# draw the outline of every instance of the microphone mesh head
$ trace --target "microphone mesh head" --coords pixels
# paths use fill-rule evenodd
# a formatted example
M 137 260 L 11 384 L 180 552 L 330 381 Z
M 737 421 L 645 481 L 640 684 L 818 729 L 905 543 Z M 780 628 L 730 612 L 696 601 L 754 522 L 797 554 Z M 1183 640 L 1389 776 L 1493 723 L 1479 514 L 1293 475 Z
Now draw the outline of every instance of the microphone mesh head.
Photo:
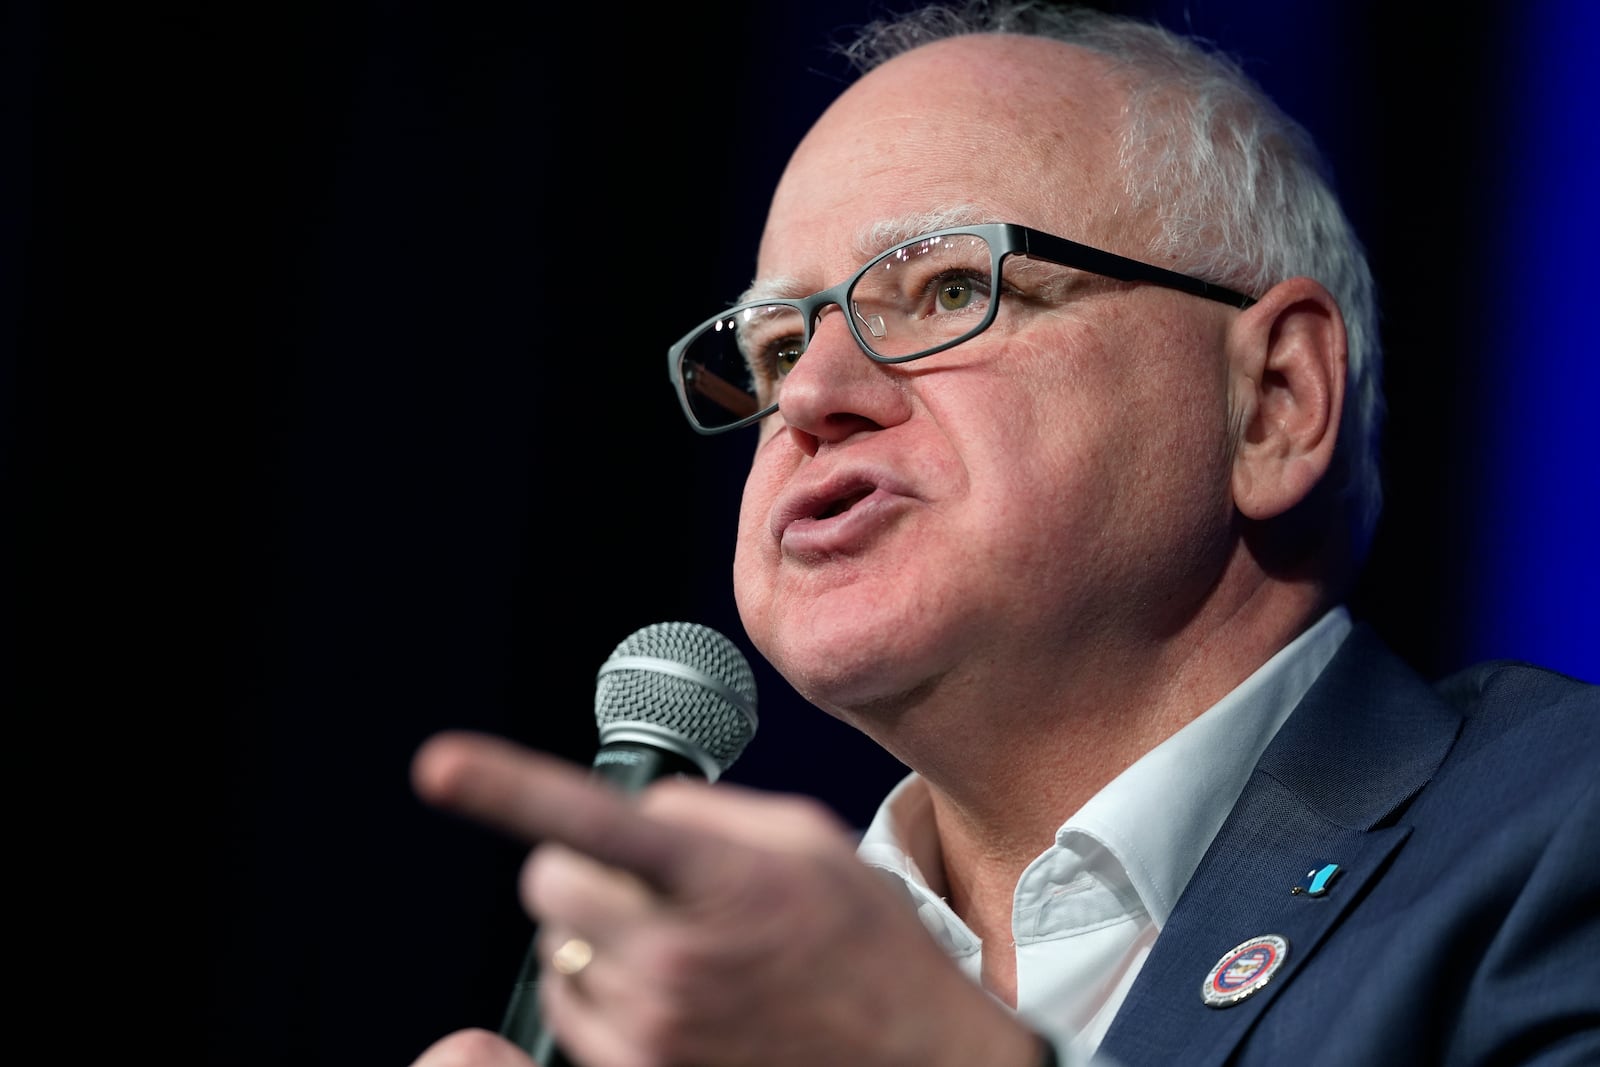
M 619 644 L 600 669 L 596 684 L 595 713 L 601 742 L 643 732 L 654 741 L 664 741 L 707 769 L 707 778 L 713 781 L 733 764 L 754 734 L 757 726 L 757 699 L 754 676 L 745 656 L 729 638 L 710 627 L 688 622 L 665 622 L 642 627 Z

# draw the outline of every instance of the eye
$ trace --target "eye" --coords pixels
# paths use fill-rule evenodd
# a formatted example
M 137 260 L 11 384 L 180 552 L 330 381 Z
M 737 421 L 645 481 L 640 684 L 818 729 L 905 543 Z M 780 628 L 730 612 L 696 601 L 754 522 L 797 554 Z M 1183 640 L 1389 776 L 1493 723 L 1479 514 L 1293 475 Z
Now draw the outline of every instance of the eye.
M 799 334 L 786 334 L 769 338 L 761 338 L 758 343 L 748 345 L 745 356 L 752 378 L 761 392 L 766 393 L 791 372 L 804 351 L 804 342 Z M 746 337 L 747 344 L 754 339 Z
M 804 348 L 800 337 L 791 337 L 771 349 L 770 364 L 776 377 L 781 378 L 787 375 L 794 367 L 802 355 Z
M 949 268 L 928 279 L 923 286 L 922 309 L 921 314 L 930 317 L 949 314 L 970 314 L 981 313 L 987 305 L 989 298 L 989 278 L 986 271 L 981 272 L 973 267 Z
M 777 385 L 794 367 L 805 347 L 804 321 L 796 310 L 785 305 L 765 305 L 748 310 L 740 318 L 737 333 L 731 335 L 737 346 L 736 357 L 746 366 L 753 393 L 769 399 L 775 392 Z
M 955 274 L 940 279 L 937 286 L 935 299 L 938 309 L 942 311 L 957 311 L 967 308 L 979 294 L 981 287 L 971 275 Z

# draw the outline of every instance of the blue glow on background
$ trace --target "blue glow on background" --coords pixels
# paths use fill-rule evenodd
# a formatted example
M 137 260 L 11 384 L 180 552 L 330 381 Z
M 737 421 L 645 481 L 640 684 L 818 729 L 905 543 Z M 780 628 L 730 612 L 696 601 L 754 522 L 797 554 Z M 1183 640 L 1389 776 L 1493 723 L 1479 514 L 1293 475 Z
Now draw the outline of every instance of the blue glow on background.
M 1485 258 L 1482 301 L 1490 350 L 1482 353 L 1476 416 L 1485 433 L 1482 485 L 1487 506 L 1474 512 L 1471 578 L 1478 582 L 1466 639 L 1468 657 L 1509 656 L 1537 661 L 1591 681 L 1600 681 L 1600 430 L 1600 210 L 1600 121 L 1595 116 L 1600 97 L 1600 6 L 1585 0 L 1569 0 L 1523 7 L 1512 22 L 1521 40 L 1510 40 L 1502 125 L 1486 140 L 1506 147 L 1496 169 L 1501 187 L 1483 191 L 1499 232 Z

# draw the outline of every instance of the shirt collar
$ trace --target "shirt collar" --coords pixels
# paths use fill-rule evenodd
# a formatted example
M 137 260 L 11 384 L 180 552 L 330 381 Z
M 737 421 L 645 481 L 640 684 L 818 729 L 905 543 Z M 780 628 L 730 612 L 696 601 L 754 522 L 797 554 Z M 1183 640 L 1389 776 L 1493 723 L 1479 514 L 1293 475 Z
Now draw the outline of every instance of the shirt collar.
M 1240 794 L 1266 745 L 1329 661 L 1352 627 L 1346 608 L 1336 607 L 1278 652 L 1226 696 L 1127 768 L 1062 824 L 1056 835 L 1056 847 L 1066 847 L 1075 835 L 1082 835 L 1105 847 L 1123 867 L 1157 928 L 1164 925 L 1177 899 Z M 933 898 L 925 871 L 939 871 L 942 861 L 926 783 L 913 772 L 900 781 L 883 801 L 859 844 L 862 860 L 898 874 L 917 897 Z

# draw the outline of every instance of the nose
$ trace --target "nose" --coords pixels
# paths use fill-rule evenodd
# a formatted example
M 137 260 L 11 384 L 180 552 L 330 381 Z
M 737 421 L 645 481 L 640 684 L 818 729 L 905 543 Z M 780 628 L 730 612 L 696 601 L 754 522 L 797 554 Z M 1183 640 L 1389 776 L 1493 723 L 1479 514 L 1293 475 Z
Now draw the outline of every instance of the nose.
M 905 420 L 911 411 L 907 377 L 891 366 L 875 363 L 860 347 L 850 329 L 845 311 L 837 304 L 829 304 L 821 310 L 806 349 L 783 380 L 778 413 L 787 427 L 817 442 L 841 440 L 857 432 L 886 427 Z

